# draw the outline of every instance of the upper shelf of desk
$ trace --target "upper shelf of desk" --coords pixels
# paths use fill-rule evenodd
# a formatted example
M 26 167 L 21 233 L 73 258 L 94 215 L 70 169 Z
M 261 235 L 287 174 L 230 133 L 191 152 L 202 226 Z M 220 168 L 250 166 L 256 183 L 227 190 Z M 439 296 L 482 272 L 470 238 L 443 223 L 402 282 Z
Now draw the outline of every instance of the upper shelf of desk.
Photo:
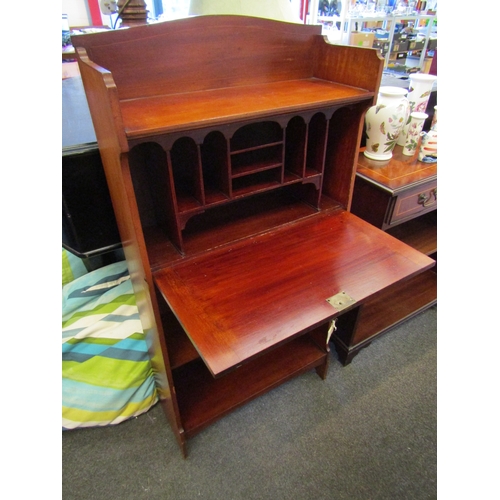
M 321 27 L 296 24 L 242 16 L 201 16 L 188 19 L 91 34 L 74 36 L 72 42 L 76 49 L 84 82 L 87 88 L 106 89 L 113 103 L 115 116 L 121 117 L 126 138 L 130 139 L 209 126 L 285 113 L 372 100 L 377 93 L 381 74 L 381 60 L 376 50 L 328 44 L 321 34 Z
M 121 110 L 126 134 L 129 139 L 223 124 L 230 122 L 276 115 L 280 113 L 296 112 L 333 105 L 343 105 L 370 99 L 374 94 L 363 89 L 354 88 L 315 78 L 298 80 L 266 83 L 248 86 L 226 88 L 125 100 L 120 101 Z

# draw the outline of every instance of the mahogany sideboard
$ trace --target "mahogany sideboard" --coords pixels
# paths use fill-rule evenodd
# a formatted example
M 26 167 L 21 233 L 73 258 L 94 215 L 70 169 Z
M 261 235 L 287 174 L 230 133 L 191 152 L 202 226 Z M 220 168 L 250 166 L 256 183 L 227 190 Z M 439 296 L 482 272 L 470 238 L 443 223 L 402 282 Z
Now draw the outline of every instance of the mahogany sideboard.
M 353 213 L 437 261 L 437 163 L 428 164 L 418 161 L 417 157 L 402 155 L 402 146 L 395 146 L 392 159 L 385 161 L 377 161 L 367 158 L 361 151 L 358 157 L 356 178 L 351 209 Z M 333 339 L 342 362 L 346 365 L 360 349 L 366 346 L 379 335 L 414 315 L 437 303 L 437 266 L 405 282 L 399 283 L 387 288 L 366 301 L 357 319 L 356 331 L 343 338 L 337 334 Z
M 165 413 L 185 457 L 188 439 L 227 413 L 293 377 L 313 369 L 324 379 L 328 370 L 330 338 L 339 324 L 344 336 L 354 331 L 343 317 L 351 318 L 371 296 L 420 274 L 435 265 L 432 259 L 349 212 L 364 113 L 375 101 L 384 65 L 376 50 L 327 44 L 319 27 L 240 16 L 203 16 L 114 31 L 73 37 L 83 81 L 121 237 Z

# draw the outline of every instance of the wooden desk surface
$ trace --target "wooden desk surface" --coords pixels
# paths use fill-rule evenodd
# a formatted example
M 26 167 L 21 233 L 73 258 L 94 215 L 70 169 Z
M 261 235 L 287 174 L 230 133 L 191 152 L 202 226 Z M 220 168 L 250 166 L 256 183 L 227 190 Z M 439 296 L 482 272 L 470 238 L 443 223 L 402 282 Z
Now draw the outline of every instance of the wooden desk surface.
M 428 164 L 418 161 L 417 156 L 410 157 L 402 154 L 403 146 L 396 146 L 393 153 L 393 157 L 389 160 L 384 161 L 372 160 L 366 157 L 362 152 L 359 154 L 357 166 L 357 174 L 364 178 L 368 181 L 376 184 L 383 189 L 394 194 L 404 189 L 415 186 L 421 183 L 426 182 L 437 177 L 437 163 Z
M 358 303 L 382 289 L 434 266 L 434 261 L 348 212 L 338 211 L 332 213 L 322 214 L 281 228 L 177 263 L 154 274 L 155 282 L 213 375 L 217 376 L 300 334 L 304 333 L 338 315 L 338 311 L 326 300 L 343 290 Z

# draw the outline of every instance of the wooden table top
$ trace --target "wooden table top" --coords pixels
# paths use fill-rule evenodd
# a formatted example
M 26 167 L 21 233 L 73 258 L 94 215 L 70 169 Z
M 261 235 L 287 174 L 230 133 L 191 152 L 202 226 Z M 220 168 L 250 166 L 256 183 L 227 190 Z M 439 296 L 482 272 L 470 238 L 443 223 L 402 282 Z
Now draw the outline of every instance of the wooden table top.
M 418 161 L 417 155 L 410 157 L 402 154 L 403 147 L 396 145 L 391 159 L 383 161 L 369 159 L 362 152 L 359 154 L 357 166 L 357 174 L 369 181 L 377 184 L 383 189 L 394 193 L 433 179 L 437 178 L 437 163 L 428 164 Z

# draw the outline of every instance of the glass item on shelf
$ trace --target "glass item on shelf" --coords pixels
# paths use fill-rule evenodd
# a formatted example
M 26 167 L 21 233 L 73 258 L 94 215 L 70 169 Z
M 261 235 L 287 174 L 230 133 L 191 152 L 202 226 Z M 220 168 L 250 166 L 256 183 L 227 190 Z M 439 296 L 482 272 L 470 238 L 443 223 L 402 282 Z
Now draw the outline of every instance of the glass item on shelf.
M 367 157 L 374 160 L 386 160 L 390 159 L 406 117 L 408 107 L 407 90 L 403 88 L 390 86 L 380 87 L 376 105 L 371 107 L 367 112 L 365 116 L 366 134 L 366 148 L 363 154 Z
M 420 137 L 424 123 L 428 116 L 426 113 L 418 112 L 412 112 L 411 115 L 411 121 L 409 126 L 405 144 L 402 153 L 407 156 L 413 156 L 417 149 Z

